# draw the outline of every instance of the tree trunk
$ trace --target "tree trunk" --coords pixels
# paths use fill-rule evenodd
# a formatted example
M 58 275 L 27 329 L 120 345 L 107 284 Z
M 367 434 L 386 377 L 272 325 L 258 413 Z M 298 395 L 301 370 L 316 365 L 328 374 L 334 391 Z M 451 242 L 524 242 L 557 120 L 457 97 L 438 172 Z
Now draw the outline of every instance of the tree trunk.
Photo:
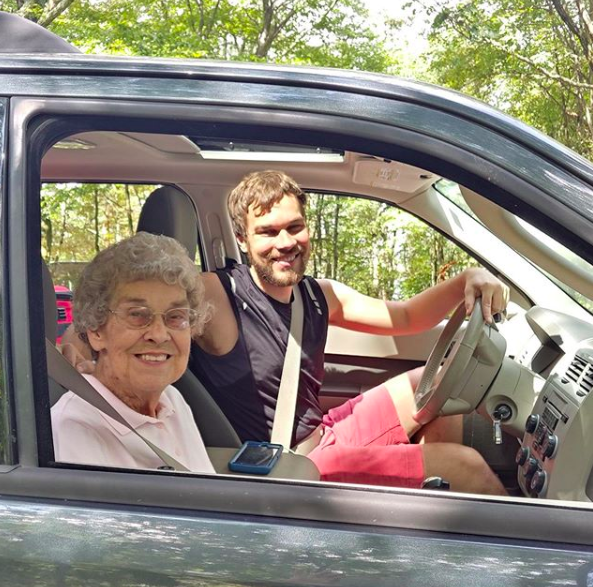
M 99 224 L 99 193 L 98 189 L 94 186 L 93 193 L 93 201 L 94 205 L 93 210 L 94 234 L 94 245 L 95 253 L 100 253 Z
M 340 202 L 339 198 L 336 198 L 334 214 L 333 228 L 332 251 L 333 252 L 332 259 L 333 270 L 332 277 L 334 279 L 339 279 L 338 263 L 339 259 L 339 232 L 340 210 Z
M 131 196 L 130 189 L 128 184 L 124 184 L 125 194 L 126 194 L 127 214 L 128 227 L 129 231 L 129 237 L 135 233 L 135 229 L 133 215 L 131 200 Z
M 74 0 L 26 0 L 17 2 L 17 14 L 34 22 L 46 28 L 58 17 L 67 10 Z

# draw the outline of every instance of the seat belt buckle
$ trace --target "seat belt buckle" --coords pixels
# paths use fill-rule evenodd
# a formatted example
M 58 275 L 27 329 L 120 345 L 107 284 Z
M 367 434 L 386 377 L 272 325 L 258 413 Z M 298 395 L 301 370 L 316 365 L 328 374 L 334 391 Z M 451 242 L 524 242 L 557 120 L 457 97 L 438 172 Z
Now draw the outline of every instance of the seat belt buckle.
M 450 483 L 442 478 L 443 477 L 434 476 L 425 479 L 421 487 L 424 489 L 432 489 L 448 491 L 450 488 Z

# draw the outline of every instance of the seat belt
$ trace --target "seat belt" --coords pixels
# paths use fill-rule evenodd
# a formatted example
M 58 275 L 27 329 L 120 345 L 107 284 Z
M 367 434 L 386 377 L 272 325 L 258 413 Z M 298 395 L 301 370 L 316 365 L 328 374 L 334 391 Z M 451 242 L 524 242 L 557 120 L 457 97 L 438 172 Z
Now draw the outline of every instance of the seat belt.
M 293 287 L 293 300 L 291 310 L 291 321 L 286 352 L 279 389 L 271 437 L 271 443 L 282 444 L 285 453 L 290 450 L 295 417 L 298 387 L 300 376 L 301 352 L 303 325 L 303 302 L 298 284 Z
M 71 391 L 76 395 L 103 413 L 127 428 L 142 440 L 163 462 L 167 468 L 179 471 L 190 472 L 190 470 L 167 453 L 135 430 L 115 408 L 72 366 L 50 341 L 46 338 L 46 350 L 48 375 L 61 386 Z

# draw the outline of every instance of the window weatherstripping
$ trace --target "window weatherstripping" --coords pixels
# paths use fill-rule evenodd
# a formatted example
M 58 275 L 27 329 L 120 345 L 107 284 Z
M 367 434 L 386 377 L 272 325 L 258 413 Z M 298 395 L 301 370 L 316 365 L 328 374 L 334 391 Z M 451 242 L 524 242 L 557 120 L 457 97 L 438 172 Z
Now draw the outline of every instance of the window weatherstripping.
M 13 444 L 11 430 L 11 415 L 7 381 L 7 374 L 4 351 L 0 356 L 0 465 L 13 463 Z M 7 100 L 0 100 L 0 218 L 4 220 L 4 210 L 6 183 L 7 126 L 8 121 L 7 110 Z M 3 342 L 6 336 L 6 322 L 4 318 L 6 314 L 4 288 L 4 260 L 3 251 L 0 250 L 0 323 L 2 327 L 0 331 L 0 349 L 7 349 Z M 0 234 L 0 243 L 4 243 L 4 234 Z M 4 222 L 0 222 L 0 229 L 3 233 Z

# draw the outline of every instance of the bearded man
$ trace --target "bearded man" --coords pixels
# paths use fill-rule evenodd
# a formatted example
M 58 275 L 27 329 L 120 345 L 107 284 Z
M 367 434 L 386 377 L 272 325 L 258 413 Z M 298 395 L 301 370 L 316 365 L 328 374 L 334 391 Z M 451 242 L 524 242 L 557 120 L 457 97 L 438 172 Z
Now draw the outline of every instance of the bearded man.
M 292 441 L 293 447 L 316 435 L 320 443 L 307 455 L 315 462 L 323 480 L 418 488 L 428 477 L 441 477 L 450 482 L 452 490 L 505 495 L 503 485 L 477 452 L 454 441 L 460 441 L 459 417 L 436 420 L 423 428 L 414 420 L 414 391 L 419 379 L 418 370 L 403 374 L 323 414 L 318 400 L 324 372 L 324 348 L 329 324 L 363 332 L 393 336 L 421 332 L 436 325 L 463 300 L 469 314 L 477 297 L 481 297 L 484 319 L 491 323 L 493 313 L 503 311 L 508 301 L 508 288 L 485 270 L 472 268 L 405 301 L 388 301 L 371 298 L 333 280 L 318 280 L 304 275 L 311 248 L 305 215 L 306 195 L 290 177 L 279 171 L 262 171 L 247 175 L 229 195 L 228 206 L 239 247 L 248 257 L 250 266 L 237 264 L 225 270 L 204 275 L 207 298 L 216 310 L 204 333 L 196 338 L 189 367 L 198 375 L 243 440 L 270 440 L 290 328 L 293 287 L 300 288 L 304 311 L 300 376 Z M 425 442 L 410 443 L 412 436 Z

